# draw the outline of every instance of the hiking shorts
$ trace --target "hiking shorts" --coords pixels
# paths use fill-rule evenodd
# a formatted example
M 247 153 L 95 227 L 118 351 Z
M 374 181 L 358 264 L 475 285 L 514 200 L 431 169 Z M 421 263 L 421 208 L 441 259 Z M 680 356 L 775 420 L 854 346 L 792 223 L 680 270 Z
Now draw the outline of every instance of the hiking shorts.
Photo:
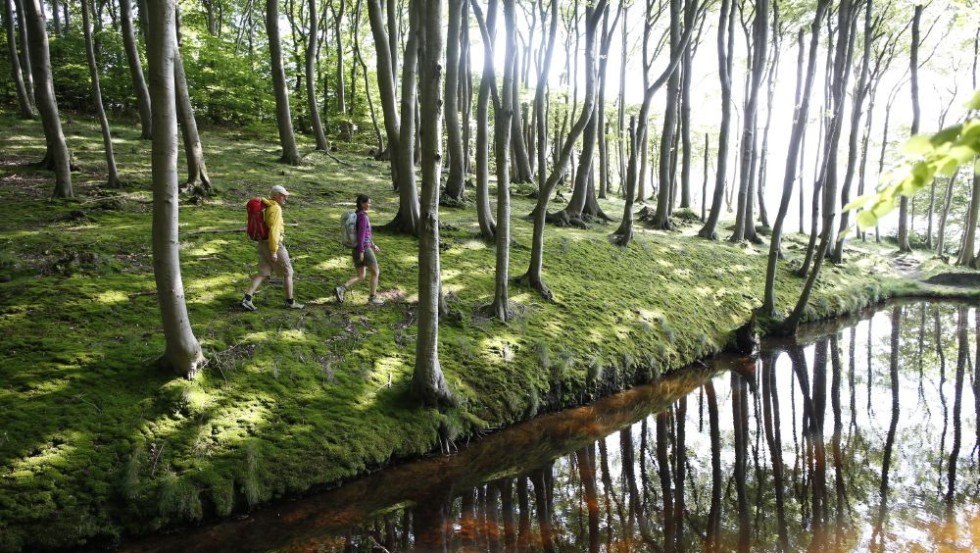
M 377 266 L 377 261 L 373 249 L 369 248 L 364 248 L 364 257 L 362 261 L 356 248 L 351 250 L 355 268 Z
M 269 247 L 268 240 L 261 240 L 256 242 L 257 246 L 258 260 L 258 270 L 260 275 L 267 277 L 274 273 L 284 278 L 291 278 L 293 274 L 293 270 L 289 255 L 283 243 L 280 242 L 277 252 L 277 260 L 273 262 Z

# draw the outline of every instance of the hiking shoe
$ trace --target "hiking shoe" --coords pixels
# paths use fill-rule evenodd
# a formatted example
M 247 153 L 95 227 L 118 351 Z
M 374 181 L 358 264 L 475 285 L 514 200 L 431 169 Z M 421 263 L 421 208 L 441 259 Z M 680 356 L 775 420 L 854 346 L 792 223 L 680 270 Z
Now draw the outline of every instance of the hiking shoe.
M 256 311 L 257 307 L 253 304 L 251 300 L 247 298 L 243 298 L 242 302 L 241 303 L 242 307 L 247 311 Z
M 382 300 L 376 296 L 371 295 L 368 300 L 368 304 L 372 305 L 376 305 L 379 306 L 384 304 L 383 300 Z
M 343 285 L 336 287 L 334 291 L 338 303 L 343 303 L 346 289 Z
M 306 305 L 301 303 L 294 301 L 291 303 L 287 302 L 284 306 L 288 309 L 303 309 Z

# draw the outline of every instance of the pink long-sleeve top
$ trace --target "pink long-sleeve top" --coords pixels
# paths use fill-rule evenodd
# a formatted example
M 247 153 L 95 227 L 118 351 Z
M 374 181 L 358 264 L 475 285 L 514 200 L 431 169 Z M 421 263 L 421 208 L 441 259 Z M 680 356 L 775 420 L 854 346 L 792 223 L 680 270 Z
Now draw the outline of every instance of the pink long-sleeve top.
M 356 250 L 358 254 L 362 254 L 365 249 L 373 244 L 373 238 L 371 225 L 368 217 L 364 211 L 356 211 L 356 222 L 357 244 Z

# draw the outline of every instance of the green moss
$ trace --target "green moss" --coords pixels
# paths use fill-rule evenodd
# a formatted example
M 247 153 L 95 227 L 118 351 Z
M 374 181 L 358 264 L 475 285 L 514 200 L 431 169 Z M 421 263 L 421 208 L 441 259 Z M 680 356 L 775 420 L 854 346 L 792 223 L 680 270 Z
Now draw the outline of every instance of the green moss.
M 154 362 L 164 347 L 153 276 L 150 240 L 149 144 L 128 127 L 113 129 L 123 147 L 116 153 L 127 189 L 103 190 L 98 125 L 78 116 L 69 130 L 80 171 L 72 174 L 79 201 L 50 201 L 50 174 L 21 165 L 44 155 L 40 123 L 1 118 L 1 201 L 14 206 L 0 222 L 0 328 L 5 358 L 0 374 L 0 550 L 60 546 L 242 511 L 274 498 L 354 476 L 396 459 L 421 455 L 482 432 L 644 382 L 717 351 L 760 303 L 766 249 L 693 239 L 694 224 L 669 234 L 640 228 L 628 249 L 610 245 L 607 227 L 547 230 L 544 276 L 555 297 L 550 303 L 524 287 L 510 288 L 517 317 L 505 325 L 479 314 L 493 297 L 494 248 L 479 239 L 472 206 L 441 210 L 443 289 L 461 319 L 440 324 L 440 363 L 460 406 L 442 413 L 418 407 L 409 395 L 416 333 L 417 260 L 415 239 L 379 233 L 382 307 L 366 307 L 366 286 L 355 287 L 342 307 L 332 299 L 332 289 L 352 273 L 349 255 L 336 241 L 339 216 L 362 190 L 372 196 L 376 227 L 393 217 L 398 201 L 387 180 L 387 165 L 360 156 L 356 144 L 335 154 L 346 165 L 312 154 L 297 168 L 275 164 L 272 135 L 204 129 L 208 167 L 219 194 L 202 204 L 181 204 L 181 264 L 190 318 L 210 365 L 191 382 L 159 371 Z M 279 182 L 296 192 L 285 209 L 287 243 L 296 268 L 296 297 L 308 304 L 302 312 L 282 309 L 279 282 L 266 284 L 254 299 L 260 311 L 245 314 L 237 305 L 254 265 L 254 245 L 243 236 L 244 202 Z M 878 246 L 854 242 L 848 247 L 849 264 L 825 269 L 815 287 L 806 320 L 839 315 L 895 295 L 921 294 L 931 290 L 894 277 Z M 803 282 L 787 268 L 803 256 L 803 240 L 787 236 L 776 289 L 780 317 L 789 312 Z M 534 200 L 514 195 L 511 275 L 522 274 L 528 264 L 531 227 L 525 218 Z M 602 204 L 606 213 L 621 213 L 622 205 L 612 199 Z

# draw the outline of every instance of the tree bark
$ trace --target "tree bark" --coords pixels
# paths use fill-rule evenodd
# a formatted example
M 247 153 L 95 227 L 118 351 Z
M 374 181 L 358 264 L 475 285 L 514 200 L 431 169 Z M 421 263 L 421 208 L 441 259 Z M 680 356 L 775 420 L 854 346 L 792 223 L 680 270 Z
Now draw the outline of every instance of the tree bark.
M 397 149 L 391 150 L 397 159 L 398 173 L 397 189 L 399 193 L 399 210 L 394 219 L 387 224 L 385 228 L 397 233 L 413 235 L 419 235 L 421 223 L 420 216 L 419 193 L 416 187 L 415 168 L 416 123 L 417 87 L 416 80 L 418 64 L 418 29 L 421 24 L 415 21 L 419 16 L 417 2 L 422 0 L 413 0 L 410 5 L 410 20 L 408 37 L 406 41 L 402 72 L 401 91 L 401 107 L 399 131 L 397 142 Z
M 441 293 L 439 236 L 439 188 L 441 161 L 441 124 L 432 124 L 421 131 L 421 171 L 422 175 L 419 230 L 419 325 L 416 349 L 416 359 L 411 389 L 414 396 L 426 405 L 453 405 L 455 401 L 444 378 L 440 365 L 438 349 L 438 329 Z M 417 36 L 419 57 L 418 64 L 421 85 L 420 104 L 422 120 L 440 122 L 442 68 L 444 47 L 440 0 L 411 0 L 414 6 L 413 35 Z M 409 55 L 406 50 L 406 74 L 415 73 L 408 68 Z
M 952 193 L 956 178 L 956 174 L 948 179 L 944 199 L 944 205 L 940 217 L 937 234 L 936 255 L 942 258 L 945 256 L 945 238 L 946 226 L 952 201 Z
M 315 138 L 317 151 L 327 151 L 329 147 L 321 120 L 316 95 L 316 74 L 315 67 L 318 60 L 318 34 L 317 23 L 319 16 L 315 0 L 308 0 L 309 12 L 309 29 L 305 60 L 306 90 L 308 109 L 310 113 L 311 124 Z
M 21 54 L 21 70 L 32 111 L 36 111 L 36 102 L 34 94 L 34 88 L 32 69 L 32 64 L 30 52 L 30 45 L 28 24 L 26 22 L 25 12 L 23 0 L 14 0 L 17 12 L 17 24 L 20 32 Z
M 399 163 L 398 158 L 400 131 L 400 127 L 395 84 L 396 80 L 395 61 L 392 57 L 393 50 L 389 44 L 392 39 L 386 30 L 380 0 L 367 0 L 369 19 L 371 29 L 375 44 L 376 72 L 376 80 L 381 101 L 384 124 L 388 144 L 387 149 L 392 177 L 392 185 L 395 190 L 400 189 L 400 182 L 398 170 Z M 384 152 L 378 152 L 380 157 Z
M 838 10 L 838 34 L 834 57 L 833 76 L 831 82 L 831 109 L 832 117 L 828 125 L 822 174 L 820 178 L 823 183 L 823 226 L 820 239 L 820 247 L 816 250 L 814 264 L 794 309 L 782 326 L 781 331 L 789 333 L 795 332 L 801 320 L 809 299 L 810 294 L 818 276 L 830 243 L 834 220 L 836 199 L 836 174 L 838 147 L 844 115 L 845 99 L 845 92 L 850 72 L 853 47 L 850 22 L 853 15 L 854 6 L 851 0 L 842 0 Z
M 282 57 L 281 41 L 279 29 L 279 11 L 278 0 L 266 0 L 266 26 L 270 49 L 273 86 L 275 95 L 277 125 L 282 151 L 279 161 L 294 166 L 299 165 L 300 159 L 294 133 Z
M 103 105 L 98 68 L 92 38 L 92 33 L 90 22 L 88 0 L 81 0 L 81 5 L 83 28 L 86 46 L 86 51 L 90 74 L 93 100 L 96 110 L 96 114 L 99 121 L 102 134 L 107 166 L 107 187 L 114 188 L 121 186 L 114 157 L 110 128 Z M 10 0 L 6 3 L 10 7 Z
M 15 88 L 18 101 L 19 116 L 23 119 L 34 119 L 35 115 L 33 109 L 32 103 L 25 84 L 17 50 L 17 43 L 15 35 L 15 29 L 16 25 L 13 8 L 13 0 L 5 0 L 6 23 L 8 52 L 12 79 Z
M 30 53 L 37 106 L 42 121 L 47 147 L 46 159 L 53 163 L 55 174 L 55 187 L 53 191 L 53 198 L 68 198 L 73 196 L 70 155 L 62 129 L 57 102 L 54 90 L 44 12 L 41 0 L 24 0 L 26 21 L 29 28 L 30 44 Z
M 719 133 L 715 185 L 712 202 L 707 221 L 699 231 L 698 236 L 712 240 L 717 240 L 717 228 L 725 192 L 731 118 L 732 90 L 732 73 L 734 53 L 734 29 L 735 15 L 731 0 L 721 0 L 717 44 L 719 75 L 722 94 L 722 117 Z
M 564 176 L 575 144 L 588 121 L 594 108 L 595 98 L 594 67 L 590 66 L 586 68 L 586 90 L 581 113 L 578 119 L 572 127 L 560 152 L 558 160 L 545 184 L 539 191 L 535 209 L 533 213 L 532 248 L 528 271 L 520 278 L 548 299 L 552 297 L 542 278 L 541 269 L 543 264 L 544 230 L 548 202 L 555 187 Z M 605 8 L 607 0 L 599 0 L 594 8 L 590 8 L 591 17 L 587 17 L 585 26 L 586 46 L 586 60 L 594 60 L 596 30 L 599 20 L 599 16 Z
M 192 378 L 205 363 L 201 348 L 193 332 L 187 311 L 180 268 L 177 187 L 177 128 L 174 57 L 178 55 L 175 30 L 176 4 L 174 0 L 152 0 L 149 4 L 151 11 L 148 47 L 149 75 L 154 129 L 151 159 L 153 200 L 152 230 L 153 263 L 158 299 L 161 311 L 166 347 L 161 363 L 185 378 Z
M 910 130 L 910 134 L 914 136 L 918 133 L 920 116 L 918 76 L 918 50 L 920 43 L 920 25 L 923 6 L 915 4 L 912 25 L 912 40 L 910 48 L 910 68 L 911 96 L 913 116 Z M 900 201 L 899 225 L 897 238 L 899 250 L 903 252 L 911 252 L 911 246 L 909 240 L 909 198 L 902 194 Z
M 152 118 L 149 93 L 144 77 L 133 27 L 133 21 L 130 0 L 119 0 L 120 12 L 120 19 L 123 42 L 137 105 L 137 109 L 141 123 L 141 139 L 152 139 Z
M 445 197 L 457 201 L 462 200 L 465 188 L 464 177 L 465 155 L 463 145 L 462 128 L 459 116 L 460 80 L 459 81 L 460 38 L 462 22 L 462 8 L 466 0 L 449 0 L 448 7 L 447 44 L 446 48 L 445 117 L 449 169 L 445 189 Z
M 971 198 L 963 226 L 964 229 L 960 252 L 956 264 L 963 266 L 974 266 L 977 262 L 975 242 L 976 230 L 978 223 L 978 216 L 980 216 L 980 174 L 974 174 Z
M 756 152 L 756 134 L 759 92 L 766 65 L 766 54 L 768 50 L 769 0 L 758 0 L 755 5 L 755 15 L 753 23 L 751 67 L 751 72 L 744 112 L 741 145 L 741 158 L 735 228 L 729 241 L 738 242 L 745 240 L 756 242 L 760 241 L 755 231 L 753 211 L 754 193 L 753 171 Z
M 493 62 L 493 58 L 490 54 L 493 50 L 492 38 L 496 19 L 496 0 L 489 0 L 486 22 L 478 5 L 474 5 L 473 10 L 480 28 L 484 43 L 484 64 L 477 101 L 476 122 L 476 177 L 477 215 L 482 239 L 489 241 L 494 239 L 496 224 L 493 218 L 489 198 L 489 111 L 488 107 L 492 87 L 495 91 Z
M 844 181 L 841 191 L 841 205 L 845 206 L 849 203 L 850 195 L 850 188 L 853 181 L 858 149 L 858 135 L 861 125 L 862 109 L 868 93 L 868 81 L 870 69 L 870 56 L 873 36 L 872 17 L 872 0 L 868 0 L 865 9 L 864 32 L 864 43 L 860 75 L 854 91 L 849 134 L 847 165 L 845 170 Z M 845 210 L 842 213 L 836 243 L 831 252 L 831 260 L 836 263 L 841 263 L 843 259 L 843 249 L 849 222 L 850 211 Z
M 336 72 L 336 84 L 337 106 L 338 112 L 342 118 L 341 129 L 341 135 L 344 140 L 351 140 L 353 131 L 352 123 L 346 120 L 348 112 L 348 105 L 345 80 L 344 75 L 344 45 L 342 31 L 342 23 L 346 8 L 346 0 L 339 0 L 339 4 L 332 2 L 330 3 L 331 9 L 334 13 L 334 36 L 336 43 L 336 53 L 337 57 Z
M 510 180 L 509 156 L 511 148 L 512 126 L 512 118 L 514 110 L 514 81 L 517 76 L 516 49 L 516 29 L 514 0 L 503 0 L 503 5 L 506 35 L 504 74 L 501 85 L 502 93 L 499 109 L 495 109 L 495 137 L 497 180 L 497 224 L 495 232 L 496 247 L 495 288 L 494 300 L 490 308 L 493 315 L 503 323 L 511 318 L 509 295 L 509 258 L 511 234 L 510 229 Z
M 652 226 L 657 229 L 667 230 L 672 227 L 670 217 L 672 210 L 672 192 L 675 183 L 671 160 L 677 144 L 676 130 L 681 79 L 680 71 L 673 71 L 670 76 L 667 83 L 666 102 L 659 151 L 657 207 Z M 681 9 L 681 0 L 669 0 L 670 12 L 669 41 L 671 58 L 678 56 L 683 57 L 687 47 L 682 47 L 680 43 Z
M 181 55 L 178 47 L 173 60 L 175 75 L 176 111 L 181 129 L 188 172 L 188 177 L 185 183 L 185 188 L 194 194 L 200 196 L 210 196 L 213 192 L 210 179 L 207 172 L 202 145 L 190 97 Z

